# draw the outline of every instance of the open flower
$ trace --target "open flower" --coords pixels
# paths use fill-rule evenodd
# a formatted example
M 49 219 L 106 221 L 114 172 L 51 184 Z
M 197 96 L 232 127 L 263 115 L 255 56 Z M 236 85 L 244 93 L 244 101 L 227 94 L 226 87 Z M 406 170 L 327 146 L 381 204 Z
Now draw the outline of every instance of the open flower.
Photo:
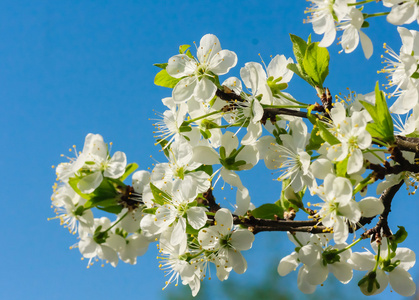
M 220 42 L 216 36 L 212 34 L 208 34 L 201 38 L 200 44 L 197 50 L 197 58 L 191 58 L 185 54 L 176 55 L 170 58 L 166 69 L 169 75 L 176 78 L 186 77 L 179 81 L 173 90 L 172 96 L 175 103 L 182 103 L 194 96 L 196 100 L 203 102 L 208 102 L 215 94 L 217 88 L 215 84 L 209 79 L 215 75 L 221 75 L 225 74 L 237 64 L 237 57 L 234 52 L 227 50 L 221 50 Z

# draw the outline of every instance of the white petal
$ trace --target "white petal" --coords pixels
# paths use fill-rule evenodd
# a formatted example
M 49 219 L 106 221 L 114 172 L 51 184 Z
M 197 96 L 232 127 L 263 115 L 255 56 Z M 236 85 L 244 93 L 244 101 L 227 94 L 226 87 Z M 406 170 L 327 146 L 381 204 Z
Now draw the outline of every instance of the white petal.
M 373 269 L 375 265 L 375 261 L 374 256 L 372 253 L 368 252 L 355 252 L 351 254 L 351 258 L 348 261 L 353 267 L 355 270 L 364 271 L 371 270 Z
M 370 218 L 382 213 L 384 209 L 384 205 L 383 204 L 378 198 L 372 197 L 366 197 L 359 202 L 359 206 L 363 217 Z
M 360 36 L 361 44 L 365 57 L 368 59 L 372 56 L 373 52 L 373 45 L 370 39 L 366 34 L 361 31 L 359 31 Z
M 237 207 L 234 213 L 234 214 L 239 215 L 243 215 L 248 211 L 250 203 L 250 197 L 249 192 L 247 188 L 242 188 L 244 189 L 237 189 L 236 198 L 236 205 Z
M 87 194 L 92 193 L 101 183 L 103 179 L 102 172 L 98 171 L 99 172 L 94 172 L 94 173 L 84 177 L 78 182 L 77 186 L 82 193 Z
M 215 94 L 217 88 L 216 88 L 215 84 L 206 77 L 202 77 L 198 82 L 194 90 L 194 95 L 197 101 L 204 102 L 208 102 L 212 99 Z
M 299 264 L 298 260 L 298 253 L 294 252 L 293 253 L 289 255 L 282 258 L 278 266 L 277 270 L 279 275 L 281 276 L 285 276 L 291 272 L 291 271 L 295 271 Z
M 352 269 L 349 264 L 345 263 L 337 262 L 336 263 L 330 264 L 328 266 L 331 271 L 338 280 L 344 284 L 348 283 L 352 278 L 353 277 L 353 273 Z
M 115 152 L 111 159 L 108 161 L 107 166 L 104 172 L 104 176 L 107 177 L 116 179 L 117 178 L 121 177 L 125 172 L 125 168 L 127 164 L 127 159 L 125 153 L 121 152 L 122 151 L 119 151 Z
M 200 62 L 203 63 L 209 63 L 212 59 L 215 54 L 221 51 L 221 46 L 219 40 L 215 35 L 211 34 L 207 34 L 201 38 L 199 47 L 197 51 L 197 56 Z
M 221 50 L 221 51 L 215 54 L 211 60 L 209 66 L 209 70 L 213 72 L 214 74 L 219 75 L 223 75 L 225 74 L 232 68 L 237 64 L 237 56 L 233 51 L 225 50 Z
M 190 207 L 187 211 L 187 216 L 189 224 L 195 229 L 199 230 L 201 228 L 206 224 L 208 218 L 203 207 Z
M 179 104 L 185 102 L 191 98 L 193 96 L 195 88 L 197 84 L 197 77 L 195 76 L 190 76 L 192 77 L 187 77 L 180 80 L 174 88 L 172 92 L 172 97 L 175 103 Z
M 191 59 L 191 58 L 184 54 L 179 54 L 172 57 L 168 60 L 168 64 L 166 68 L 167 73 L 171 76 L 175 78 L 180 78 L 194 73 L 197 67 L 195 59 Z
M 411 276 L 408 272 L 401 268 L 398 267 L 388 274 L 389 280 L 392 287 L 397 293 L 403 296 L 408 297 L 413 296 L 416 290 L 416 286 Z
M 193 161 L 194 161 L 207 165 L 211 165 L 218 164 L 220 163 L 218 153 L 213 149 L 209 147 L 205 146 L 197 146 L 193 148 Z
M 252 244 L 255 238 L 254 234 L 249 231 L 250 230 L 244 229 L 237 229 L 232 233 L 231 238 L 231 244 L 235 249 L 240 251 L 249 250 L 252 246 Z

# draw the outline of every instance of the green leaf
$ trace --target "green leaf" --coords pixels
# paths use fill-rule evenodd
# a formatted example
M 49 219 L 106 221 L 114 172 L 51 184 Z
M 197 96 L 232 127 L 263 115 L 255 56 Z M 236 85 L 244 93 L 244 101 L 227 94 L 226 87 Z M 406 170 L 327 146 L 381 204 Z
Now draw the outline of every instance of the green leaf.
M 170 88 L 174 88 L 176 85 L 181 79 L 182 78 L 175 78 L 169 75 L 165 69 L 157 73 L 155 77 L 154 82 L 157 86 L 160 86 Z
M 119 205 L 115 206 L 103 207 L 97 207 L 98 209 L 111 213 L 115 214 L 119 214 L 122 211 L 123 207 Z
M 123 181 L 138 168 L 138 164 L 134 163 L 130 163 L 132 164 L 128 164 L 125 169 L 125 173 L 123 175 L 120 179 L 122 181 Z
M 212 165 L 201 165 L 201 166 L 195 169 L 194 172 L 199 171 L 203 171 L 209 175 L 210 177 L 213 173 L 213 169 Z
M 318 43 L 311 43 L 307 48 L 304 57 L 302 65 L 306 74 L 309 76 L 316 85 L 316 86 L 323 87 L 323 83 L 327 76 L 329 71 L 328 68 L 330 58 L 328 50 L 325 48 L 318 46 Z
M 336 175 L 340 177 L 346 177 L 347 170 L 348 158 L 345 158 L 345 159 L 336 163 Z
M 197 237 L 199 232 L 200 231 L 195 229 L 189 224 L 187 224 L 186 227 L 186 233 L 192 235 L 196 236 Z
M 86 209 L 90 209 L 90 208 L 99 206 L 103 207 L 114 206 L 118 205 L 116 200 L 115 198 L 105 199 L 101 197 L 97 196 L 95 197 L 93 197 L 85 203 L 83 207 Z
M 329 143 L 331 145 L 339 144 L 341 143 L 326 127 L 320 120 L 317 120 L 317 124 L 316 124 L 319 130 L 321 138 L 325 141 Z
M 418 79 L 419 78 L 419 74 L 417 71 L 415 72 L 411 75 L 411 78 L 416 79 Z
M 292 63 L 291 63 L 287 65 L 287 68 L 293 72 L 308 83 L 312 86 L 315 87 L 315 84 L 308 75 L 306 75 L 299 65 Z
M 384 93 L 379 90 L 379 85 L 377 81 L 375 89 L 375 106 L 365 101 L 360 101 L 361 103 L 370 114 L 374 122 L 367 124 L 367 129 L 370 134 L 374 137 L 382 139 L 386 142 L 390 143 L 394 142 L 394 130 L 393 121 L 390 114 L 385 97 Z
M 406 239 L 408 234 L 404 227 L 402 226 L 398 226 L 399 230 L 393 235 L 393 242 L 397 243 L 397 244 L 401 243 Z
M 146 208 L 141 211 L 144 213 L 151 214 L 155 214 L 157 209 L 158 209 L 158 207 L 154 207 L 152 208 Z
M 81 178 L 74 177 L 69 179 L 69 184 L 78 195 L 87 200 L 91 199 L 94 195 L 92 194 L 85 194 L 81 192 L 77 186 Z
M 264 204 L 257 208 L 251 211 L 252 216 L 256 218 L 267 219 L 275 219 L 275 216 L 282 218 L 283 214 L 283 209 L 277 205 L 270 203 L 268 204 Z
M 171 200 L 171 197 L 166 193 L 155 186 L 154 184 L 150 183 L 150 187 L 154 198 L 154 202 L 160 205 L 164 205 L 167 201 Z
M 291 34 L 290 33 L 290 38 L 293 44 L 293 49 L 294 55 L 296 59 L 298 64 L 302 65 L 305 54 L 307 48 L 307 44 L 309 44 L 301 38 L 295 35 Z
M 152 64 L 155 66 L 162 69 L 166 69 L 166 68 L 168 64 L 169 63 L 159 63 L 155 64 Z
M 318 150 L 324 141 L 321 136 L 319 128 L 316 126 L 311 132 L 310 139 L 308 144 L 306 147 L 306 151 L 314 150 Z
M 188 49 L 192 46 L 188 45 L 184 44 L 186 45 L 180 45 L 179 48 L 179 52 L 180 54 L 184 54 L 187 50 Z

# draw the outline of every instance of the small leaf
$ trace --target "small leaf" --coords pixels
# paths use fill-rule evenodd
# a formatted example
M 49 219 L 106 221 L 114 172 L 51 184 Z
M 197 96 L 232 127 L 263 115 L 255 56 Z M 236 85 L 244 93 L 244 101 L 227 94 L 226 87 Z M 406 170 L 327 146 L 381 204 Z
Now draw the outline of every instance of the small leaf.
M 321 138 L 327 142 L 331 145 L 340 144 L 341 142 L 331 133 L 329 131 L 323 123 L 319 120 L 317 120 L 317 124 L 316 124 L 319 129 L 320 134 Z
M 125 169 L 125 173 L 123 175 L 120 179 L 122 181 L 123 181 L 138 168 L 138 164 L 134 163 L 130 163 L 132 164 L 128 164 Z
M 370 134 L 374 137 L 379 138 L 389 143 L 394 142 L 394 128 L 393 121 L 388 108 L 384 93 L 379 90 L 379 85 L 377 81 L 375 89 L 375 106 L 365 101 L 360 101 L 365 108 L 371 116 L 374 122 L 367 125 L 367 129 Z
M 157 73 L 155 77 L 154 82 L 157 86 L 160 86 L 170 88 L 174 88 L 176 85 L 181 79 L 182 78 L 175 78 L 169 75 L 165 69 Z
M 401 243 L 406 239 L 408 234 L 404 227 L 402 226 L 398 226 L 399 230 L 393 235 L 393 242 L 397 243 L 397 244 Z
M 111 213 L 115 214 L 119 214 L 122 211 L 123 207 L 119 205 L 115 206 L 103 207 L 97 207 L 98 209 Z
M 323 83 L 327 76 L 329 71 L 328 68 L 330 58 L 328 50 L 325 48 L 318 46 L 318 43 L 311 43 L 307 48 L 304 57 L 302 65 L 307 75 L 312 79 L 316 86 L 323 87 Z
M 298 64 L 302 65 L 305 54 L 307 47 L 307 42 L 305 41 L 301 38 L 295 35 L 291 34 L 290 33 L 290 38 L 293 44 L 293 49 L 294 55 L 298 63 Z
M 155 66 L 162 69 L 166 69 L 166 68 L 168 64 L 169 63 L 159 63 L 155 64 L 152 64 Z
M 187 50 L 188 49 L 192 46 L 188 45 L 184 44 L 186 45 L 180 45 L 179 48 L 179 52 L 180 54 L 184 54 Z
M 68 182 L 69 184 L 78 195 L 87 200 L 91 199 L 94 196 L 93 193 L 89 194 L 85 194 L 80 191 L 77 185 L 81 179 L 82 178 L 74 177 L 72 178 L 70 178 Z
M 317 126 L 312 130 L 309 142 L 307 146 L 306 147 L 306 151 L 313 150 L 318 150 L 320 147 L 323 142 L 324 144 L 324 141 L 321 136 L 320 133 L 320 131 Z
M 264 204 L 257 208 L 251 211 L 252 216 L 256 218 L 267 219 L 275 219 L 275 216 L 282 218 L 283 214 L 283 210 L 277 205 L 271 203 L 269 204 Z
M 347 170 L 348 158 L 345 158 L 345 159 L 336 163 L 336 175 L 340 177 L 346 177 Z
M 171 200 L 171 197 L 166 193 L 158 188 L 152 183 L 150 183 L 150 187 L 154 198 L 154 202 L 160 205 L 164 205 L 167 201 Z
M 157 209 L 158 209 L 158 207 L 154 207 L 152 208 L 146 208 L 141 211 L 144 213 L 151 214 L 155 214 Z

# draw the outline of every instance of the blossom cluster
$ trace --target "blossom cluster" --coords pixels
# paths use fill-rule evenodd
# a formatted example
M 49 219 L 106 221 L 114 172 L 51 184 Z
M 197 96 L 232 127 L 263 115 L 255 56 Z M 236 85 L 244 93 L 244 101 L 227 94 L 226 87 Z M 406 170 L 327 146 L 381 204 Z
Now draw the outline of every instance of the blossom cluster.
M 407 297 L 415 292 L 415 285 L 408 271 L 415 263 L 415 255 L 410 249 L 399 247 L 408 234 L 401 228 L 393 235 L 387 223 L 379 223 L 348 245 L 354 232 L 378 215 L 385 219 L 390 209 L 381 198 L 365 195 L 369 185 L 384 178 L 377 187 L 377 195 L 406 183 L 415 190 L 419 171 L 415 162 L 415 152 L 398 148 L 395 132 L 414 138 L 419 137 L 418 31 L 398 27 L 403 43 L 399 55 L 389 48 L 387 52 L 394 60 L 386 59 L 388 66 L 382 71 L 390 74 L 390 86 L 397 86 L 391 96 L 398 97 L 389 110 L 384 92 L 380 91 L 378 84 L 372 93 L 365 95 L 352 93 L 344 99 L 336 97 L 335 101 L 323 83 L 328 73 L 329 53 L 325 48 L 335 40 L 336 30 L 344 30 L 341 43 L 345 52 L 352 52 L 357 46 L 360 38 L 366 57 L 372 56 L 372 43 L 361 30 L 366 17 L 352 0 L 312 0 L 310 21 L 315 32 L 325 35 L 319 44 L 291 35 L 296 60 L 277 54 L 269 63 L 247 62 L 240 69 L 240 77 L 226 77 L 221 83 L 220 76 L 225 76 L 238 64 L 237 54 L 222 48 L 219 40 L 213 33 L 203 36 L 193 55 L 189 45 L 181 45 L 178 53 L 156 67 L 162 68 L 154 80 L 157 85 L 172 88 L 171 96 L 161 100 L 166 109 L 155 124 L 156 145 L 160 145 L 168 162 L 154 163 L 152 170 L 136 171 L 138 164 L 128 164 L 125 153 L 118 151 L 111 156 L 111 148 L 99 134 L 87 134 L 82 152 L 73 147 L 74 157 L 56 167 L 58 184 L 54 185 L 52 202 L 57 218 L 72 234 L 78 234 L 79 240 L 74 246 L 88 262 L 88 267 L 100 259 L 116 267 L 119 261 L 136 265 L 137 257 L 145 254 L 150 243 L 157 242 L 160 266 L 167 277 L 164 288 L 171 283 L 189 285 L 194 296 L 199 292 L 201 283 L 214 269 L 219 280 L 226 280 L 232 270 L 242 275 L 248 268 L 242 252 L 251 248 L 257 232 L 276 230 L 289 231 L 288 236 L 296 247 L 294 252 L 279 261 L 278 274 L 284 276 L 299 267 L 298 286 L 303 293 L 311 293 L 326 280 L 330 271 L 342 283 L 350 283 L 354 270 L 369 271 L 358 284 L 363 294 L 372 295 L 382 292 L 389 283 L 396 292 Z M 275 179 L 283 184 L 278 202 L 256 206 L 251 201 L 250 192 L 240 178 L 242 171 L 252 170 L 261 160 L 268 169 L 280 174 Z M 386 18 L 393 24 L 408 23 L 418 19 L 418 4 L 414 1 L 404 1 L 401 6 L 390 0 L 382 3 L 392 9 Z M 323 104 L 301 102 L 285 91 L 295 73 L 312 85 Z M 229 210 L 215 200 L 215 187 L 227 185 L 236 190 L 236 201 Z M 354 252 L 352 246 L 372 236 L 371 248 L 376 252 Z M 306 216 L 306 226 L 291 225 L 297 213 Z M 406 123 L 393 125 L 393 119 L 407 112 Z M 99 211 L 115 214 L 115 220 L 111 220 Z M 123 183 L 132 173 L 132 184 Z M 406 15 L 407 4 L 415 13 Z M 391 153 L 391 162 L 386 161 L 385 153 Z

